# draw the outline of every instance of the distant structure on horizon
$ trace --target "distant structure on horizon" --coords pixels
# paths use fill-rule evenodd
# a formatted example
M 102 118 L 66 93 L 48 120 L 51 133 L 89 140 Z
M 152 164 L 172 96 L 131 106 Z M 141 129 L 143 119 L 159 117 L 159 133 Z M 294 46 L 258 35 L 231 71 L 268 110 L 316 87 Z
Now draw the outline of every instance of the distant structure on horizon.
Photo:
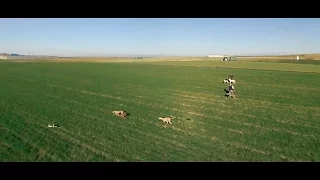
M 227 56 L 225 55 L 208 55 L 208 57 L 213 57 L 217 58 L 217 57 L 221 58 Z
M 0 54 L 0 59 L 46 59 L 59 58 L 59 56 L 55 56 L 41 55 L 22 55 L 14 53 L 15 54 L 1 53 Z
M 8 59 L 8 56 L 10 56 L 10 54 L 4 53 L 0 53 L 0 59 Z

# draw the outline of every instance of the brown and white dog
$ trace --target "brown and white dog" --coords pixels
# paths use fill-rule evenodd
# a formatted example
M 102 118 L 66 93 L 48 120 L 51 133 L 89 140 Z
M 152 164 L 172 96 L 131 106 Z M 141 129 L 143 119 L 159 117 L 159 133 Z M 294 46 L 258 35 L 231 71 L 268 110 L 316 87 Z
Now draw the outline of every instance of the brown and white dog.
M 111 112 L 115 115 L 114 116 L 122 117 L 120 118 L 125 118 L 129 115 L 131 115 L 125 111 L 113 111 Z
M 169 124 L 172 124 L 171 120 L 175 118 L 176 117 L 169 116 L 171 117 L 160 117 L 158 118 L 167 124 L 165 125 Z

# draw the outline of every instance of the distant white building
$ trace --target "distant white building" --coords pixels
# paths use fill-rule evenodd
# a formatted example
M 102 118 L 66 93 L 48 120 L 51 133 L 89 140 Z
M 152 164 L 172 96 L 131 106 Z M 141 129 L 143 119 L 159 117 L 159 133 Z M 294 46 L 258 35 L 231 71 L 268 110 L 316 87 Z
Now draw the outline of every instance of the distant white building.
M 220 57 L 218 58 L 226 57 L 223 55 L 208 55 L 208 57 L 213 57 L 217 58 Z
M 8 57 L 6 56 L 0 55 L 0 59 L 8 59 Z

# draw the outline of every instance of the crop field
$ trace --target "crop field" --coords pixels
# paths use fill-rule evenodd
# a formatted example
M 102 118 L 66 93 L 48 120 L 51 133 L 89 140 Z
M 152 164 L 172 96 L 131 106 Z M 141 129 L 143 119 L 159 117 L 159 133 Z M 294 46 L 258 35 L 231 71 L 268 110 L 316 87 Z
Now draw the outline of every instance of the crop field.
M 149 162 L 230 161 L 234 162 L 243 161 L 255 162 L 260 161 L 304 161 L 309 162 L 320 161 L 320 65 L 267 62 L 216 62 L 212 61 L 168 62 L 110 62 L 106 63 L 72 62 L 33 62 L 21 63 L 9 61 L 0 61 L 0 158 L 2 162 L 22 161 L 35 162 L 90 162 L 94 161 L 129 162 Z M 224 89 L 228 86 L 221 81 L 230 74 L 234 74 L 237 99 L 226 99 Z M 110 113 L 115 110 L 127 110 L 131 115 L 126 119 L 117 118 Z M 163 116 L 176 116 L 168 126 L 157 118 Z M 49 128 L 48 124 L 58 124 L 60 128 Z

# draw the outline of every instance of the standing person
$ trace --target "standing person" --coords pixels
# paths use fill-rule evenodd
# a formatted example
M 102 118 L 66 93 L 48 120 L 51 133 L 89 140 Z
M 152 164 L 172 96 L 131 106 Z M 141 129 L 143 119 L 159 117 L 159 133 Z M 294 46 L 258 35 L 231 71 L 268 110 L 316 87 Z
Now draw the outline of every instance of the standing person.
M 231 97 L 232 98 L 236 98 L 234 92 L 235 89 L 232 82 L 230 82 L 229 85 L 228 89 L 229 91 L 227 95 Z
M 228 83 L 228 89 L 224 89 L 224 91 L 228 94 L 224 95 L 227 97 L 236 98 L 234 92 L 235 89 L 233 85 L 234 85 L 236 81 L 232 78 L 234 78 L 234 75 L 232 74 L 230 74 L 227 79 L 224 80 L 224 83 Z

